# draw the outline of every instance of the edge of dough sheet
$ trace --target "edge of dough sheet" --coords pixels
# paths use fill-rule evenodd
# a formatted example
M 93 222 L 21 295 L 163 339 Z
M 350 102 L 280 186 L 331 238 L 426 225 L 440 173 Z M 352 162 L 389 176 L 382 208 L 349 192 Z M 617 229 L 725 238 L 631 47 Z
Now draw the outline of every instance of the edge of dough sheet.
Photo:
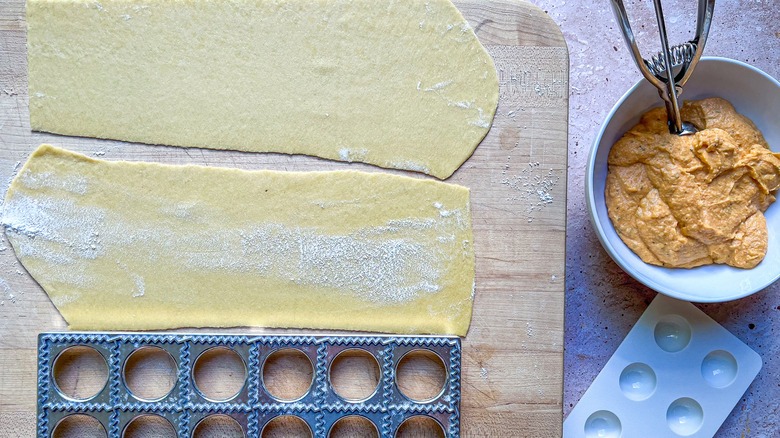
M 281 2 L 262 0 L 102 0 L 30 0 L 26 3 L 30 122 L 33 130 L 62 134 L 187 147 L 311 155 L 338 161 L 368 163 L 382 167 L 409 170 L 447 179 L 469 158 L 490 129 L 498 104 L 498 77 L 493 61 L 468 23 L 450 0 L 405 1 L 377 0 L 294 0 Z
M 72 329 L 105 330 L 165 329 L 179 327 L 228 327 L 249 326 L 354 330 L 396 333 L 467 334 L 473 306 L 475 264 L 468 188 L 450 184 L 395 175 L 350 171 L 303 172 L 251 171 L 190 165 L 178 166 L 155 163 L 99 160 L 44 144 L 31 155 L 6 192 L 2 224 L 19 260 L 48 295 Z

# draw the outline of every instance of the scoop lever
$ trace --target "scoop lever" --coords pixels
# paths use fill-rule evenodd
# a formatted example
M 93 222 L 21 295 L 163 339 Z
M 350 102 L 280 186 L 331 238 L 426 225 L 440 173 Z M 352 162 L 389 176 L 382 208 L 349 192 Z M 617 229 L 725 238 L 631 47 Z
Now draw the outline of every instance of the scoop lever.
M 683 121 L 680 112 L 679 96 L 682 92 L 682 88 L 689 78 L 703 51 L 711 24 L 715 0 L 699 0 L 696 34 L 693 40 L 670 48 L 667 36 L 662 8 L 660 0 L 653 0 L 660 37 L 662 50 L 648 61 L 642 57 L 630 25 L 624 5 L 622 0 L 612 0 L 612 5 L 619 25 L 636 64 L 645 78 L 658 89 L 660 97 L 664 100 L 667 112 L 670 133 L 680 135 L 688 135 L 699 131 L 697 127 L 689 122 Z

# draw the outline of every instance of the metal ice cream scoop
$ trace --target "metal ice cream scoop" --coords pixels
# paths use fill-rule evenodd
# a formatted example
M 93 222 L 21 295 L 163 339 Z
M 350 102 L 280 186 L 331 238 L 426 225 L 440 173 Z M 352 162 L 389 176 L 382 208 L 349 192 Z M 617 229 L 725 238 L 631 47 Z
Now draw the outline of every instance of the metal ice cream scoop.
M 653 0 L 660 36 L 662 50 L 649 60 L 642 58 L 629 22 L 624 5 L 622 0 L 612 0 L 612 5 L 618 22 L 623 32 L 626 42 L 639 69 L 645 78 L 659 90 L 659 95 L 664 101 L 667 109 L 669 130 L 672 134 L 683 135 L 693 134 L 698 131 L 697 127 L 681 118 L 678 96 L 682 93 L 682 88 L 691 75 L 695 66 L 700 58 L 706 42 L 711 23 L 715 0 L 699 0 L 696 33 L 693 40 L 675 46 L 669 47 L 662 8 L 660 0 Z

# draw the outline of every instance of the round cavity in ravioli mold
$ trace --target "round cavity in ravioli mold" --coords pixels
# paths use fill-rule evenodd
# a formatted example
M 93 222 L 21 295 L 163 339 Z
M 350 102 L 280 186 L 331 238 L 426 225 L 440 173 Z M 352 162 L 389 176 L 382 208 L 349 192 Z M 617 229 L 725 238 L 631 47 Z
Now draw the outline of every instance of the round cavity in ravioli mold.
M 167 351 L 155 346 L 141 346 L 128 355 L 123 365 L 122 374 L 124 384 L 132 395 L 142 401 L 159 401 L 172 392 L 177 380 L 177 367 L 175 359 Z
M 121 438 L 145 438 L 149 437 L 162 438 L 176 438 L 176 432 L 171 423 L 163 417 L 153 414 L 144 414 L 135 417 L 127 424 L 122 432 Z
M 396 365 L 396 386 L 404 396 L 413 401 L 424 403 L 433 401 L 444 393 L 447 380 L 447 368 L 441 356 L 431 350 L 423 349 L 414 349 L 403 355 Z
M 314 381 L 314 370 L 311 360 L 303 351 L 293 348 L 283 348 L 272 353 L 266 358 L 261 369 L 261 382 L 265 390 L 275 399 L 286 402 L 299 400 L 304 397 L 310 392 Z
M 360 415 L 348 415 L 336 421 L 331 428 L 328 434 L 328 438 L 349 438 L 353 437 L 374 438 L 379 438 L 379 433 L 377 427 L 372 421 L 365 417 Z
M 213 414 L 205 417 L 197 423 L 192 433 L 192 438 L 242 438 L 245 436 L 241 426 L 233 417 L 223 414 Z
M 71 414 L 61 419 L 55 426 L 50 438 L 105 438 L 107 434 L 102 424 L 95 418 L 86 414 Z
M 738 367 L 735 357 L 728 352 L 723 350 L 717 350 L 708 354 L 703 360 L 701 366 L 701 372 L 703 377 L 707 384 L 715 388 L 724 388 L 732 384 L 737 376 Z
M 656 375 L 652 368 L 645 364 L 637 362 L 629 365 L 623 370 L 619 378 L 619 383 L 621 390 L 626 397 L 631 400 L 638 401 L 644 400 L 650 397 L 655 391 L 657 383 Z
M 213 347 L 202 352 L 195 361 L 192 372 L 196 388 L 207 400 L 218 402 L 228 401 L 236 397 L 244 387 L 247 379 L 247 370 L 244 361 L 236 351 L 226 347 Z
M 398 428 L 395 433 L 394 438 L 416 438 L 420 437 L 433 438 L 445 438 L 446 435 L 443 427 L 438 421 L 431 417 L 424 415 L 416 415 L 405 419 Z
M 270 420 L 263 428 L 260 435 L 261 438 L 288 438 L 292 437 L 299 438 L 310 438 L 313 436 L 310 426 L 301 418 L 294 415 L 279 415 Z
M 655 327 L 654 332 L 654 337 L 657 344 L 662 350 L 672 353 L 683 350 L 689 343 L 691 338 L 691 328 L 687 321 L 679 315 L 665 315 L 660 318 Z
M 684 397 L 673 401 L 667 410 L 666 418 L 669 428 L 676 434 L 682 436 L 688 436 L 694 434 L 700 429 L 703 422 L 703 411 L 700 404 L 691 398 Z
M 103 355 L 93 348 L 85 345 L 76 345 L 63 350 L 57 355 L 52 368 L 52 376 L 56 389 L 67 398 L 79 401 L 86 401 L 98 395 L 107 384 L 108 376 L 108 366 Z
M 330 366 L 328 376 L 331 385 L 336 393 L 346 401 L 355 402 L 368 399 L 374 395 L 378 389 L 381 377 L 381 370 L 375 357 L 367 351 L 359 348 L 350 348 L 339 353 L 333 360 Z
M 584 425 L 585 438 L 619 438 L 622 433 L 622 426 L 620 421 L 614 413 L 606 410 L 601 410 L 595 412 L 589 416 Z

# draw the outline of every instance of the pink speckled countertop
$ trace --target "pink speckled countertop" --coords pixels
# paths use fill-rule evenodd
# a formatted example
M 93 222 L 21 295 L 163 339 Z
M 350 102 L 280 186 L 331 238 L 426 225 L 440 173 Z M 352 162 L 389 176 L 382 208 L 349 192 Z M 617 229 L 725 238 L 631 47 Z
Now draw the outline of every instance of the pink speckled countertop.
M 622 94 L 641 77 L 630 56 L 614 19 L 609 1 L 583 0 L 530 0 L 549 14 L 562 29 L 570 51 L 570 100 L 566 299 L 564 397 L 564 417 L 569 413 L 655 295 L 653 291 L 645 287 L 623 272 L 603 250 L 589 222 L 584 196 L 584 173 L 589 150 L 605 117 Z M 780 437 L 778 410 L 780 403 L 780 343 L 776 331 L 780 326 L 780 281 L 768 288 L 747 298 L 728 303 L 700 305 L 701 309 L 761 355 L 764 367 L 715 436 L 720 437 Z M 712 29 L 703 55 L 728 57 L 749 63 L 776 78 L 780 78 L 780 4 L 775 0 L 720 0 L 716 4 Z M 671 45 L 692 39 L 695 27 L 696 1 L 671 0 L 663 3 Z M 643 53 L 648 57 L 659 48 L 652 2 L 624 0 Z

